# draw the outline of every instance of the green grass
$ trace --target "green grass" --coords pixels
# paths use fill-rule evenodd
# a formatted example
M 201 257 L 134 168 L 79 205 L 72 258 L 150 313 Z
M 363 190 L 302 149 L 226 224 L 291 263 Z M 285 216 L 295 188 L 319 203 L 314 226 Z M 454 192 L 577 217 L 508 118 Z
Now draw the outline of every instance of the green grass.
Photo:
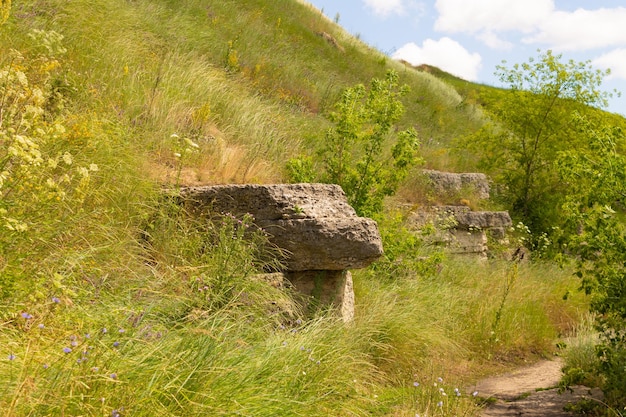
M 429 168 L 469 167 L 449 149 L 455 138 L 471 132 L 483 122 L 481 111 L 443 80 L 392 61 L 357 40 L 305 4 L 294 1 L 73 1 L 14 2 L 10 19 L 0 27 L 0 67 L 8 65 L 11 47 L 22 52 L 31 87 L 39 85 L 64 97 L 63 108 L 48 109 L 42 123 L 60 123 L 66 132 L 41 142 L 41 154 L 54 159 L 71 152 L 73 164 L 53 173 L 56 177 L 96 163 L 82 199 L 42 200 L 50 169 L 38 168 L 13 183 L 20 194 L 0 188 L 0 208 L 20 207 L 32 224 L 27 233 L 17 234 L 0 228 L 0 285 L 12 284 L 0 301 L 0 409 L 5 416 L 86 415 L 134 415 L 362 416 L 477 415 L 478 407 L 465 389 L 482 375 L 554 352 L 555 339 L 573 334 L 586 302 L 569 270 L 546 263 L 523 263 L 494 325 L 512 266 L 503 261 L 444 260 L 439 268 L 418 269 L 414 244 L 393 248 L 396 264 L 383 264 L 354 273 L 357 302 L 355 322 L 345 326 L 330 311 L 304 317 L 290 293 L 253 278 L 267 264 L 279 260 L 259 236 L 250 237 L 228 219 L 212 224 L 192 219 L 162 196 L 161 187 L 182 183 L 283 182 L 285 160 L 301 154 L 314 155 L 329 122 L 324 117 L 343 87 L 364 83 L 394 67 L 411 89 L 400 128 L 414 126 L 420 134 Z M 45 72 L 36 64 L 38 47 L 27 34 L 33 29 L 54 30 L 64 35 L 65 52 L 49 80 L 38 79 Z M 174 133 L 198 143 L 199 152 L 176 158 L 184 142 L 171 137 Z M 381 222 L 387 235 L 401 234 L 397 224 Z M 341 50 L 319 35 L 322 31 L 333 36 Z
M 528 292 L 528 288 L 551 289 L 539 276 L 555 270 L 522 268 L 519 287 L 515 287 L 504 312 L 498 344 L 487 344 L 500 292 L 503 265 L 485 265 L 481 272 L 467 273 L 467 263 L 449 263 L 437 278 L 389 281 L 363 273 L 355 275 L 358 302 L 356 320 L 348 327 L 330 315 L 307 319 L 271 312 L 269 301 L 285 295 L 261 283 L 242 285 L 229 302 L 214 310 L 193 294 L 192 278 L 175 293 L 169 284 L 154 282 L 102 295 L 96 304 L 63 297 L 59 305 L 51 301 L 38 304 L 29 321 L 20 316 L 20 309 L 8 312 L 2 334 L 2 383 L 5 399 L 0 408 L 9 410 L 9 415 L 107 414 L 122 407 L 134 415 L 201 415 L 212 414 L 279 415 L 398 415 L 439 409 L 438 402 L 443 400 L 451 415 L 476 409 L 465 389 L 475 377 L 491 369 L 489 353 L 509 363 L 530 359 L 536 354 L 551 355 L 558 332 L 568 333 L 575 322 L 579 301 L 564 302 L 554 295 L 575 285 L 571 277 L 549 291 Z M 547 314 L 555 308 L 571 312 L 567 323 Z M 172 281 L 194 271 L 178 266 L 178 273 L 169 272 Z M 254 291 L 254 307 L 247 305 L 246 291 Z M 461 395 L 458 399 L 453 389 L 458 387 Z M 443 388 L 448 396 L 443 397 L 438 388 Z M 72 352 L 64 354 L 63 347 L 71 348 Z

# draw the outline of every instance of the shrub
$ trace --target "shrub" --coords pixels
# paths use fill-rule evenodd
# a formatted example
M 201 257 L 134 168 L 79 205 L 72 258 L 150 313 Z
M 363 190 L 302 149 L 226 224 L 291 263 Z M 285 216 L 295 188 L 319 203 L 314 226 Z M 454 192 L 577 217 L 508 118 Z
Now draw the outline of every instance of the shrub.
M 626 190 L 626 157 L 617 151 L 617 143 L 623 143 L 624 135 L 621 130 L 607 126 L 595 126 L 580 117 L 576 120 L 578 127 L 590 140 L 589 149 L 570 150 L 560 154 L 558 168 L 562 179 L 569 187 L 570 191 L 562 208 L 571 228 L 580 231 L 570 237 L 567 248 L 577 256 L 578 275 L 582 280 L 582 288 L 592 296 L 591 310 L 597 314 L 596 322 L 600 335 L 600 342 L 596 347 L 600 363 L 599 369 L 606 381 L 603 388 L 608 404 L 622 409 L 626 404 L 626 325 L 626 226 L 618 213 L 624 209 Z
M 384 79 L 372 79 L 369 90 L 362 84 L 344 90 L 329 118 L 335 125 L 327 131 L 319 154 L 322 164 L 322 173 L 318 176 L 322 182 L 339 184 L 343 189 L 350 203 L 360 215 L 374 216 L 382 211 L 384 198 L 394 194 L 402 181 L 408 175 L 410 168 L 420 161 L 417 155 L 419 143 L 414 128 L 395 133 L 393 128 L 405 112 L 400 98 L 408 92 L 408 87 L 398 85 L 398 73 L 389 70 Z M 311 180 L 311 162 L 304 157 L 289 162 L 288 169 L 293 181 Z

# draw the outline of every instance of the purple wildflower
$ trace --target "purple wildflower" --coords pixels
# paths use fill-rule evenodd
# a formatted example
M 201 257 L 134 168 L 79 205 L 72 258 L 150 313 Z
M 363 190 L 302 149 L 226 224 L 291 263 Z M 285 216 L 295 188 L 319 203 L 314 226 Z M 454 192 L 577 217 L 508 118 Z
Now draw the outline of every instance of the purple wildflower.
M 72 353 L 72 349 L 68 347 L 64 347 L 63 350 L 64 353 L 69 354 L 71 351 Z
M 25 320 L 29 320 L 33 318 L 34 317 L 30 314 L 26 312 L 22 312 L 24 313 L 21 313 L 21 317 L 25 319 Z
M 8 355 L 8 360 L 11 361 L 15 360 L 16 358 L 16 356 L 15 355 L 11 353 L 11 354 Z
M 62 301 L 57 297 L 52 297 L 51 300 L 56 304 L 58 304 Z

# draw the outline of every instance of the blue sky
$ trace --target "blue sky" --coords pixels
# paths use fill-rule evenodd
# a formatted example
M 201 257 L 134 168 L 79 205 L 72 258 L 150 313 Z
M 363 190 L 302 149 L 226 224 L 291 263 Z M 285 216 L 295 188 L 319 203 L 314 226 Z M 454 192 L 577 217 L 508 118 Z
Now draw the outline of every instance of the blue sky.
M 331 19 L 339 18 L 339 24 L 352 34 L 359 35 L 363 41 L 396 59 L 403 59 L 415 65 L 424 63 L 434 65 L 465 79 L 496 86 L 502 86 L 494 75 L 495 67 L 506 60 L 507 66 L 528 61 L 529 57 L 537 57 L 537 50 L 551 50 L 556 54 L 562 54 L 564 63 L 571 59 L 580 62 L 590 60 L 594 68 L 601 69 L 611 68 L 612 74 L 604 80 L 602 88 L 608 91 L 616 89 L 622 93 L 622 97 L 613 97 L 607 110 L 626 116 L 626 0 L 403 0 L 304 0 L 324 12 Z

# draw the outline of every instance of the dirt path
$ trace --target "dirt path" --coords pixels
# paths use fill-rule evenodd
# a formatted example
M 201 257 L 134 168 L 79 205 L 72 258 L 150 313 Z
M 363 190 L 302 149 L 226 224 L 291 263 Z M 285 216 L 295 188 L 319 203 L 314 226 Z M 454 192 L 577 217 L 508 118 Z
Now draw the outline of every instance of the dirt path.
M 575 415 L 562 410 L 569 403 L 574 403 L 583 398 L 589 398 L 592 394 L 596 399 L 600 394 L 598 390 L 591 391 L 585 387 L 574 387 L 573 392 L 566 392 L 560 395 L 556 388 L 561 376 L 562 361 L 558 359 L 551 361 L 543 361 L 528 367 L 522 368 L 504 375 L 490 378 L 478 382 L 475 389 L 482 398 L 495 399 L 494 403 L 486 407 L 481 415 L 483 417 L 518 416 L 535 417 L 569 417 Z

